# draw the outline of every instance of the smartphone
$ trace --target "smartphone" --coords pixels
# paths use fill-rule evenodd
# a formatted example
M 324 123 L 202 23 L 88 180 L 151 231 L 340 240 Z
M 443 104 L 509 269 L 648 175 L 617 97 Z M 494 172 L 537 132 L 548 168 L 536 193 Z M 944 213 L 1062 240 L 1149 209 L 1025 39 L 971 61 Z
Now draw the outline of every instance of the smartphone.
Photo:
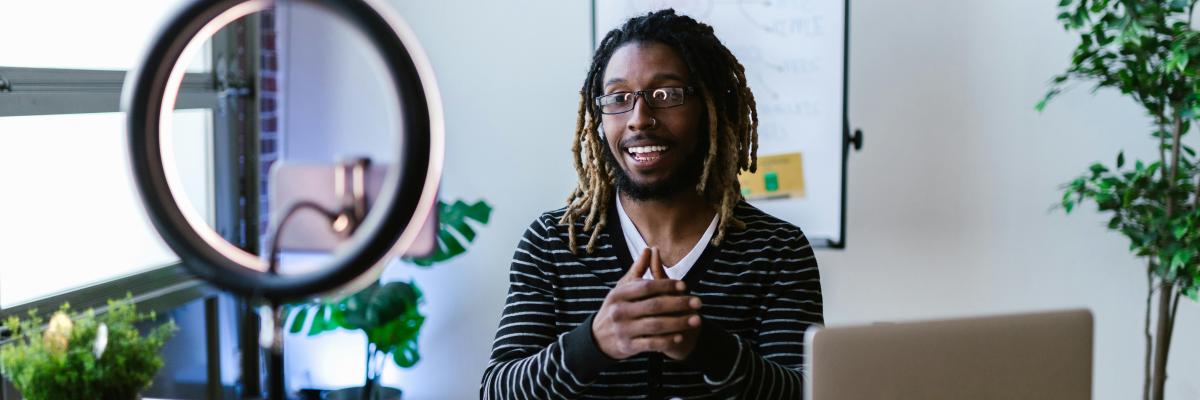
M 290 207 L 300 201 L 310 201 L 327 210 L 336 211 L 343 208 L 339 194 L 345 181 L 337 177 L 349 168 L 335 163 L 304 163 L 279 161 L 271 167 L 269 178 L 270 227 L 278 226 L 279 220 Z M 346 239 L 334 231 L 325 217 L 312 210 L 301 210 L 291 217 L 278 235 L 280 251 L 291 252 L 314 252 L 327 253 L 332 251 Z M 437 245 L 438 223 L 436 206 L 432 208 L 423 219 L 415 218 L 413 223 L 421 223 L 421 229 L 416 241 L 401 255 L 405 257 L 423 257 L 433 253 Z M 363 179 L 367 213 L 375 202 L 383 185 L 389 166 L 385 164 L 372 164 L 365 167 Z

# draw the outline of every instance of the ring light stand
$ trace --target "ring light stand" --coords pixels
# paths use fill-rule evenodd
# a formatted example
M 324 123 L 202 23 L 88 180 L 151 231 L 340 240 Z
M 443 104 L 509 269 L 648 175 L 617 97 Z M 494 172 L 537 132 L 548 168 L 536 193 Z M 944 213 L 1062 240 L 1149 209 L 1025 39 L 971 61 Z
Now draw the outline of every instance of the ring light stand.
M 275 307 L 273 338 L 269 364 L 269 398 L 280 400 L 285 399 L 281 342 L 282 323 L 277 306 L 283 302 L 330 292 L 361 280 L 364 275 L 377 274 L 390 258 L 400 254 L 417 240 L 424 218 L 434 210 L 443 157 L 443 124 L 440 100 L 430 66 L 410 29 L 399 18 L 372 0 L 294 0 L 317 5 L 351 23 L 367 38 L 383 60 L 400 101 L 396 111 L 403 116 L 399 134 L 404 145 L 396 147 L 395 164 L 391 166 L 371 212 L 366 215 L 360 191 L 355 191 L 353 179 L 340 211 L 320 210 L 346 239 L 327 265 L 317 271 L 293 275 L 278 275 L 275 253 L 279 228 L 289 215 L 284 216 L 271 234 L 271 250 L 266 261 L 227 242 L 189 205 L 174 165 L 170 140 L 171 117 L 187 65 L 180 60 L 189 60 L 213 34 L 239 18 L 274 7 L 276 0 L 197 0 L 186 6 L 162 29 L 138 68 L 129 73 L 121 104 L 128 117 L 130 163 L 138 191 L 153 226 L 192 273 L 221 288 L 252 300 L 265 301 Z M 364 166 L 357 163 L 346 166 L 351 177 Z M 310 207 L 298 202 L 288 213 Z

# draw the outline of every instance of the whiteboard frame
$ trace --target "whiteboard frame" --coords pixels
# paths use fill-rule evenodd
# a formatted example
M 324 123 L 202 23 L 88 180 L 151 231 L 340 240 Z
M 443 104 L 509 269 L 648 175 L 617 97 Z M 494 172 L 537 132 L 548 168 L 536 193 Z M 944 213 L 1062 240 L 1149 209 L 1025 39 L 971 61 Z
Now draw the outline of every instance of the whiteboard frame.
M 848 158 L 852 139 L 848 121 L 849 73 L 850 12 L 850 0 L 844 0 L 843 50 L 842 115 L 842 148 L 841 171 L 841 193 L 839 238 L 825 238 L 811 243 L 813 247 L 831 249 L 842 250 L 846 249 L 847 235 L 846 231 Z M 597 0 L 590 0 L 591 5 L 590 14 L 590 47 L 594 53 L 598 46 L 599 35 L 597 29 Z M 857 140 L 856 150 L 861 147 L 861 136 Z

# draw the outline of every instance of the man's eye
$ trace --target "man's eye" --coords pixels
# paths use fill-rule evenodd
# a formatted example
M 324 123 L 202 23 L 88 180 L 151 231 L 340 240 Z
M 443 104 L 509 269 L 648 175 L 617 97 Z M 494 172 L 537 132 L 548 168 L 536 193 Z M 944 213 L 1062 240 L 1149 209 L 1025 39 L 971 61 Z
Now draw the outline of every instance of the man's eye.
M 631 97 L 631 93 L 616 93 L 618 94 L 614 94 L 612 98 L 614 103 L 623 103 L 629 101 L 630 97 Z
M 666 100 L 671 97 L 672 97 L 668 91 L 664 89 L 658 89 L 653 92 L 652 96 L 654 100 Z

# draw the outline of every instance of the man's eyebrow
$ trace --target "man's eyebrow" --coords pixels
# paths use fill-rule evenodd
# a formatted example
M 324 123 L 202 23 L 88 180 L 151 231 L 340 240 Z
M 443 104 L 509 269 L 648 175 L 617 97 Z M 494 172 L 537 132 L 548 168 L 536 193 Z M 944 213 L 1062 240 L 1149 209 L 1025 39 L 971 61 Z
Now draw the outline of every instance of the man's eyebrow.
M 654 75 L 653 80 L 655 81 L 674 80 L 682 82 L 686 82 L 686 79 L 679 75 L 674 73 L 661 73 Z
M 604 84 L 605 87 L 618 83 L 622 83 L 626 82 L 626 80 L 622 78 L 613 78 L 609 80 Z
M 657 82 L 671 80 L 682 82 L 686 82 L 687 80 L 679 74 L 673 73 L 658 73 L 653 76 L 652 81 Z M 627 81 L 623 78 L 613 78 L 605 82 L 604 87 L 619 83 L 626 83 Z

